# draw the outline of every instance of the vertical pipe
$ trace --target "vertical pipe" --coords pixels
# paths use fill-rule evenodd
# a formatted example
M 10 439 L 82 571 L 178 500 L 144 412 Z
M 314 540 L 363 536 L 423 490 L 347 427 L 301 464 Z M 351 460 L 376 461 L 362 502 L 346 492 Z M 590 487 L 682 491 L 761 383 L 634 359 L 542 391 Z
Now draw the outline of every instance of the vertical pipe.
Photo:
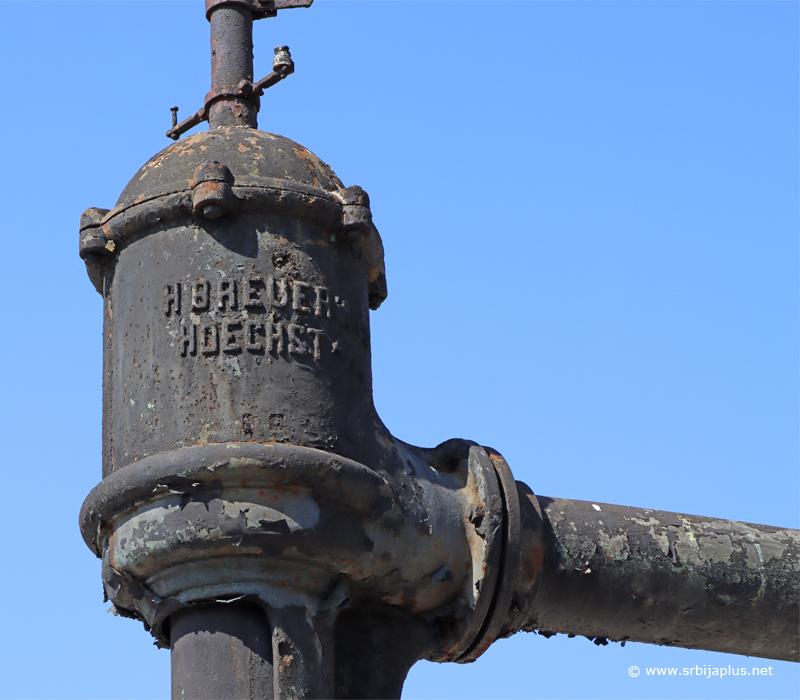
M 254 606 L 238 606 L 234 604 L 219 604 L 189 608 L 170 618 L 172 700 L 268 700 L 273 697 L 272 638 L 268 621 L 264 611 Z
M 210 15 L 212 92 L 219 90 L 234 90 L 243 81 L 253 82 L 253 49 L 252 32 L 253 18 L 248 8 L 239 5 L 225 4 L 214 8 Z M 213 102 L 209 109 L 209 123 L 211 128 L 223 126 L 243 126 L 255 128 L 257 124 L 257 114 L 258 108 L 256 102 L 240 96 L 226 96 Z
M 272 638 L 274 666 L 274 700 L 296 700 L 300 698 L 326 698 L 337 697 L 333 676 L 333 646 L 330 632 L 319 618 L 303 607 L 290 605 L 270 609 L 269 616 L 272 627 Z

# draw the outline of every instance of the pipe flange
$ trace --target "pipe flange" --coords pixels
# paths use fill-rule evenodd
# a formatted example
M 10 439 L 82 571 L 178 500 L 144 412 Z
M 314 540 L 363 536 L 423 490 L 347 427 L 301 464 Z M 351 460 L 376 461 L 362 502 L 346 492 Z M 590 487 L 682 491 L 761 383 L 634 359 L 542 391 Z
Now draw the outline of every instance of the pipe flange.
M 497 474 L 501 489 L 503 504 L 503 519 L 502 553 L 499 567 L 500 573 L 491 604 L 484 623 L 474 642 L 456 661 L 460 663 L 470 663 L 480 657 L 497 638 L 514 602 L 515 584 L 520 562 L 521 538 L 521 513 L 516 482 L 506 461 L 499 452 L 487 446 L 485 449 Z
M 499 481 L 487 452 L 473 443 L 457 472 L 441 477 L 420 459 L 413 471 L 390 479 L 364 465 L 317 449 L 284 444 L 228 443 L 189 447 L 139 460 L 109 474 L 89 495 L 80 514 L 84 540 L 102 559 L 105 592 L 120 614 L 142 620 L 161 645 L 169 644 L 163 621 L 180 607 L 248 596 L 268 607 L 278 604 L 310 608 L 316 601 L 329 599 L 332 588 L 344 580 L 348 600 L 380 602 L 387 614 L 409 615 L 432 632 L 434 643 L 419 654 L 436 661 L 456 660 L 472 647 L 484 626 L 495 593 L 501 557 L 503 506 Z
M 312 6 L 313 0 L 205 0 L 206 17 L 210 20 L 212 12 L 222 6 L 229 5 L 236 5 L 244 7 L 250 11 L 254 20 L 265 18 L 275 17 L 278 10 L 284 9 L 301 8 L 306 8 Z

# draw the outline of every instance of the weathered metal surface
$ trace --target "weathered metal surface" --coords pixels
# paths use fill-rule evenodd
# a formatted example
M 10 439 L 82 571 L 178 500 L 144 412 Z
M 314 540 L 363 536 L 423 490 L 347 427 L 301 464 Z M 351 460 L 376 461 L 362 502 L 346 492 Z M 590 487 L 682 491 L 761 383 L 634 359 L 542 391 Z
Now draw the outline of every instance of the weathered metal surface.
M 363 599 L 372 607 L 418 614 L 423 625 L 435 628 L 442 608 L 460 600 L 460 610 L 447 614 L 447 629 L 436 630 L 436 640 L 418 653 L 442 660 L 454 658 L 472 642 L 492 597 L 496 565 L 501 545 L 496 533 L 500 515 L 483 510 L 491 500 L 493 474 L 487 469 L 485 452 L 474 446 L 456 472 L 442 474 L 403 449 L 404 467 L 416 467 L 412 478 L 380 474 L 357 463 L 326 452 L 292 445 L 265 445 L 261 443 L 227 443 L 186 448 L 133 463 L 107 477 L 88 497 L 82 515 L 82 530 L 87 543 L 102 557 L 105 592 L 122 614 L 141 618 L 163 646 L 169 645 L 169 629 L 163 623 L 175 611 L 196 602 L 250 596 L 273 608 L 298 605 L 333 622 L 339 604 Z
M 398 693 L 407 669 L 416 659 L 457 660 L 473 647 L 492 605 L 504 544 L 502 494 L 492 461 L 481 447 L 457 439 L 436 450 L 421 450 L 396 441 L 382 425 L 372 405 L 368 313 L 386 297 L 382 244 L 371 218 L 368 195 L 359 187 L 345 188 L 326 164 L 292 141 L 251 129 L 221 127 L 181 140 L 153 158 L 136 174 L 113 210 L 89 210 L 83 221 L 81 250 L 105 300 L 104 479 L 85 502 L 81 525 L 86 542 L 102 557 L 105 592 L 120 614 L 141 619 L 163 647 L 171 644 L 169 619 L 190 607 L 243 597 L 262 608 L 274 630 L 284 625 L 297 662 L 285 675 L 307 695 L 374 696 Z M 389 672 L 352 675 L 361 648 L 348 649 L 350 632 L 361 638 L 375 625 L 400 630 L 414 643 L 404 654 L 409 666 Z M 338 659 L 352 658 L 343 673 L 321 667 L 321 631 L 333 626 Z
M 206 13 L 211 29 L 211 89 L 205 97 L 203 107 L 178 124 L 176 107 L 172 108 L 173 115 L 172 126 L 165 135 L 174 140 L 204 121 L 208 121 L 211 128 L 226 126 L 256 127 L 261 95 L 267 89 L 294 72 L 294 65 L 287 46 L 276 47 L 272 73 L 254 84 L 253 71 L 253 56 L 252 25 L 254 20 L 275 16 L 278 10 L 312 6 L 313 0 L 206 0 Z
M 522 516 L 517 488 L 510 469 L 504 458 L 497 451 L 486 447 L 487 454 L 497 472 L 503 504 L 503 537 L 496 589 L 490 608 L 483 622 L 483 627 L 468 650 L 457 660 L 461 663 L 469 663 L 479 658 L 502 633 L 502 628 L 506 625 L 509 611 L 515 611 L 517 603 L 515 597 L 517 593 L 515 585 L 521 572 Z M 536 582 L 537 568 L 533 573 L 533 577 L 529 579 L 532 585 Z
M 385 297 L 382 251 L 377 230 L 345 225 L 347 193 L 336 177 L 319 159 L 289 140 L 251 130 L 225 128 L 198 134 L 164 151 L 137 174 L 103 224 L 104 239 L 93 226 L 89 250 L 96 256 L 106 251 L 105 350 L 115 369 L 106 379 L 106 393 L 111 397 L 106 422 L 104 473 L 161 451 L 202 443 L 247 440 L 288 442 L 326 449 L 360 460 L 365 422 L 372 414 L 368 311 Z M 220 214 L 236 207 L 238 216 L 206 219 L 212 204 Z M 176 169 L 178 164 L 185 168 L 182 179 Z M 338 409 L 349 405 L 350 414 Z
M 210 19 L 211 13 L 218 7 L 224 5 L 237 5 L 241 7 L 246 8 L 252 13 L 254 19 L 258 19 L 275 16 L 278 10 L 296 8 L 305 8 L 309 7 L 313 4 L 313 0 L 205 0 L 206 16 Z
M 210 14 L 211 38 L 211 91 L 204 101 L 210 127 L 225 126 L 242 126 L 255 127 L 258 105 L 256 99 L 244 95 L 239 84 L 252 85 L 253 69 L 252 15 L 248 7 L 227 3 L 217 5 Z
M 200 606 L 180 612 L 171 619 L 172 646 L 171 651 L 172 697 L 202 700 L 219 700 L 225 698 L 259 699 L 272 697 L 274 688 L 272 636 L 266 614 L 256 606 L 235 603 Z
M 800 662 L 800 531 L 653 510 L 534 496 L 524 484 L 519 485 L 520 499 L 525 515 L 523 558 L 537 563 L 520 569 L 515 586 L 518 606 L 511 612 L 501 633 L 506 636 L 520 629 L 585 636 L 602 645 L 610 641 L 634 641 Z
M 185 138 L 156 155 L 136 173 L 113 209 L 87 209 L 80 223 L 80 252 L 94 287 L 104 296 L 104 393 L 103 480 L 85 500 L 80 524 L 86 544 L 102 559 L 104 591 L 120 614 L 142 620 L 161 646 L 173 649 L 173 697 L 399 697 L 406 672 L 419 659 L 470 663 L 497 638 L 522 630 L 586 635 L 600 643 L 631 640 L 798 660 L 799 532 L 637 509 L 538 497 L 515 479 L 501 454 L 462 439 L 449 440 L 430 450 L 396 440 L 378 418 L 372 400 L 369 316 L 387 298 L 383 248 L 364 189 L 344 186 L 330 167 L 298 143 L 255 129 L 260 93 L 294 70 L 287 47 L 277 47 L 272 75 L 252 83 L 252 21 L 287 7 L 309 6 L 310 0 L 207 0 L 212 37 L 212 89 L 199 112 L 167 132 L 173 138 L 207 118 L 212 130 Z

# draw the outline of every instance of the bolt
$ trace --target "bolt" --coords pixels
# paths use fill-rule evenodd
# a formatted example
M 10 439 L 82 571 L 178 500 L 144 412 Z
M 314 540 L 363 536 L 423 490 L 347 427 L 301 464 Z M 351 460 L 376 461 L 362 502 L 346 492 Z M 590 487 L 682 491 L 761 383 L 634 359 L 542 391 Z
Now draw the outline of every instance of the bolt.
M 202 207 L 202 214 L 204 218 L 211 219 L 217 219 L 221 217 L 223 213 L 222 209 L 219 205 L 215 204 L 209 204 Z
M 176 128 L 178 121 L 178 111 L 180 109 L 176 106 L 174 106 L 170 108 L 172 113 L 172 126 Z

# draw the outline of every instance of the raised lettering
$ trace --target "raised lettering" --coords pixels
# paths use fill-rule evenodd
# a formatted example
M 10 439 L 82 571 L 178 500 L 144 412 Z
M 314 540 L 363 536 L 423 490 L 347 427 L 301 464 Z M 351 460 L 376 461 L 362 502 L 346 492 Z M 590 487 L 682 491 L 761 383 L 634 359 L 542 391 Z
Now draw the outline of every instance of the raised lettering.
M 181 308 L 181 283 L 177 283 L 173 285 L 167 284 L 164 290 L 164 310 L 166 316 L 170 316 L 172 311 L 174 311 L 175 315 L 179 315 Z
M 264 287 L 263 281 L 260 277 L 252 276 L 245 279 L 244 300 L 244 308 L 254 310 L 263 309 L 264 305 L 260 297 L 260 292 Z
M 223 336 L 222 351 L 228 354 L 236 354 L 242 351 L 238 334 L 236 332 L 242 330 L 242 323 L 239 321 L 231 321 L 223 324 L 225 331 Z
M 192 311 L 204 311 L 208 310 L 210 301 L 210 283 L 204 279 L 200 279 L 193 285 L 192 292 Z
M 282 353 L 285 347 L 284 334 L 284 324 L 281 322 L 266 322 L 266 331 L 267 351 L 272 352 L 274 348 L 278 354 Z
M 181 322 L 181 339 L 180 343 L 181 347 L 181 356 L 184 357 L 188 354 L 194 356 L 197 350 L 196 333 L 197 328 L 196 324 L 186 324 L 185 322 Z
M 219 333 L 217 325 L 213 323 L 202 325 L 200 333 L 201 339 L 201 351 L 203 355 L 216 355 L 219 351 Z
M 237 307 L 236 281 L 228 277 L 224 277 L 219 280 L 218 287 L 218 309 L 224 311 L 228 308 L 234 311 Z
M 312 337 L 313 345 L 313 356 L 316 361 L 319 361 L 321 357 L 321 341 L 320 339 L 324 332 L 318 329 L 310 329 L 306 329 L 308 334 Z
M 271 307 L 284 307 L 288 302 L 288 289 L 287 280 L 283 278 L 278 278 L 268 277 L 268 298 Z
M 314 307 L 316 317 L 331 317 L 331 313 L 329 295 L 327 288 L 319 286 L 314 286 L 315 294 L 315 303 Z
M 246 322 L 245 333 L 245 347 L 249 352 L 258 353 L 263 351 L 263 344 L 258 340 L 258 336 L 265 334 L 264 324 L 251 319 Z
M 304 341 L 299 337 L 300 333 L 304 330 L 303 327 L 295 324 L 289 324 L 288 329 L 289 351 L 291 354 L 304 355 L 309 351 Z
M 312 315 L 317 318 L 331 318 L 334 314 L 334 297 L 327 287 L 310 284 L 304 281 L 280 276 L 262 277 L 255 271 L 239 276 L 226 276 L 214 281 L 201 278 L 192 283 L 186 282 L 166 285 L 164 293 L 164 311 L 167 317 L 180 316 L 184 302 L 182 295 L 184 285 L 189 296 L 185 303 L 194 315 L 195 323 L 181 323 L 178 338 L 180 357 L 188 356 L 249 353 L 282 355 L 287 352 L 295 356 L 308 356 L 318 363 L 328 347 L 323 339 L 326 335 L 324 330 L 305 327 Z M 292 309 L 294 324 L 283 318 L 281 309 Z M 337 352 L 337 343 L 333 343 L 330 352 Z M 196 315 L 204 312 L 209 315 L 201 319 Z M 242 319 L 237 312 L 246 310 Z
M 294 281 L 292 285 L 292 306 L 293 310 L 306 313 L 311 311 L 310 307 L 306 305 L 305 292 L 309 289 L 310 285 L 300 281 Z

